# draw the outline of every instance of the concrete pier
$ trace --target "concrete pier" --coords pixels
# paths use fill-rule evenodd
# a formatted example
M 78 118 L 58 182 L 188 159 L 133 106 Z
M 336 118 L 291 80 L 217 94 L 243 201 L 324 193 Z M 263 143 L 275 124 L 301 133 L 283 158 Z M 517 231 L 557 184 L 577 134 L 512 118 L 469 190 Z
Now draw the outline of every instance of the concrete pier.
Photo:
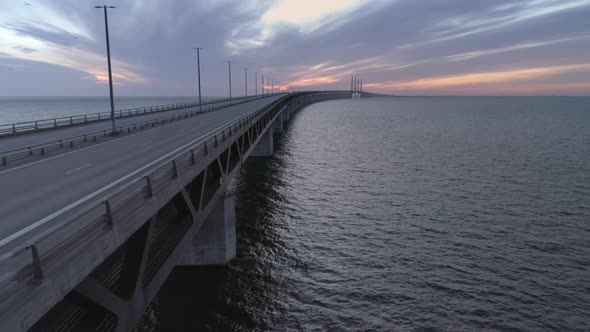
M 273 132 L 272 128 L 269 128 L 262 137 L 259 142 L 254 148 L 250 156 L 253 157 L 267 157 L 272 156 L 274 152 L 273 141 Z
M 284 128 L 283 116 L 283 112 L 281 112 L 278 116 L 276 120 L 274 121 L 272 131 L 273 129 L 273 133 L 282 133 Z
M 228 196 L 223 195 L 218 201 L 210 214 L 203 224 L 193 240 L 194 258 L 194 265 L 224 265 L 236 257 L 235 204 L 235 196 L 232 195 Z

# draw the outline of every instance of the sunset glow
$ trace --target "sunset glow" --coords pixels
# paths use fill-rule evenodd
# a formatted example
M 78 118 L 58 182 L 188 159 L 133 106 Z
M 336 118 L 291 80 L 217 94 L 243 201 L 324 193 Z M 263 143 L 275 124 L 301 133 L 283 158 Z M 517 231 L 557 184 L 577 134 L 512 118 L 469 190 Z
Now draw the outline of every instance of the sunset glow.
M 590 72 L 590 64 L 579 64 L 577 65 L 568 65 L 530 68 L 491 72 L 482 72 L 448 76 L 418 79 L 409 81 L 391 81 L 379 83 L 369 83 L 365 85 L 368 88 L 373 88 L 383 91 L 389 90 L 402 91 L 426 91 L 424 90 L 447 92 L 453 91 L 454 87 L 466 87 L 468 91 L 473 91 L 473 87 L 477 87 L 477 91 L 483 92 L 492 87 L 492 85 L 501 83 L 503 84 L 512 83 L 503 87 L 502 91 L 518 93 L 518 91 L 530 93 L 534 91 L 534 87 L 540 85 L 536 84 L 530 85 L 532 80 L 572 72 Z M 590 82 L 583 82 L 579 83 L 571 83 L 567 85 L 578 91 L 590 86 Z M 550 87 L 554 88 L 560 86 L 556 84 L 543 84 L 545 90 Z M 560 91 L 566 85 L 561 85 Z M 495 88 L 490 91 L 499 89 Z M 522 86 L 518 85 L 522 82 Z
M 170 2 L 130 0 L 118 3 L 109 15 L 109 21 L 114 83 L 121 95 L 194 95 L 196 90 L 196 61 L 193 46 L 202 46 L 201 62 L 204 95 L 224 95 L 229 93 L 226 61 L 231 60 L 235 92 L 245 94 L 243 68 L 248 68 L 248 94 L 255 94 L 254 73 L 258 74 L 258 90 L 262 90 L 261 77 L 284 83 L 281 87 L 289 90 L 314 89 L 349 90 L 352 75 L 363 79 L 363 89 L 393 95 L 442 94 L 588 94 L 589 76 L 590 33 L 586 20 L 590 12 L 590 0 L 505 0 L 491 1 L 455 0 L 450 4 L 440 1 L 350 0 L 281 0 L 236 2 L 207 0 L 191 2 L 177 1 Z M 78 93 L 84 95 L 104 93 L 107 71 L 103 13 L 88 4 L 73 0 L 37 0 L 28 5 L 12 1 L 0 1 L 0 74 L 7 79 L 0 81 L 0 95 L 26 95 L 29 86 L 34 85 L 39 94 L 45 94 L 43 83 L 58 81 L 63 94 Z M 51 93 L 61 93 L 54 85 Z

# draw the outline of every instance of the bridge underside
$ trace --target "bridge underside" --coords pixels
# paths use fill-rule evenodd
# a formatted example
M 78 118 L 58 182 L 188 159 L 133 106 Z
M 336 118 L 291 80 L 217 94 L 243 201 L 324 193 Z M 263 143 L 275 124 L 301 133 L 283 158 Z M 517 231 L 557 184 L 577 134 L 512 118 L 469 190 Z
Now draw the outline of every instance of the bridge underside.
M 71 252 L 72 256 L 84 261 L 93 268 L 88 272 L 68 262 L 47 271 L 42 286 L 31 284 L 21 293 L 25 298 L 44 297 L 51 300 L 24 303 L 23 307 L 0 325 L 34 331 L 65 330 L 128 331 L 133 328 L 175 266 L 190 265 L 224 265 L 236 256 L 235 211 L 234 199 L 227 186 L 248 157 L 267 157 L 273 155 L 273 134 L 282 133 L 284 125 L 296 111 L 311 103 L 327 99 L 350 98 L 349 94 L 334 96 L 330 95 L 287 97 L 256 118 L 231 126 L 209 146 L 205 143 L 200 156 L 191 155 L 188 159 L 189 170 L 183 171 L 174 163 L 169 171 L 157 180 L 147 178 L 142 201 L 129 201 L 111 210 L 108 205 L 104 226 L 90 234 L 87 240 L 90 245 Z M 169 183 L 164 187 L 159 185 L 163 177 Z

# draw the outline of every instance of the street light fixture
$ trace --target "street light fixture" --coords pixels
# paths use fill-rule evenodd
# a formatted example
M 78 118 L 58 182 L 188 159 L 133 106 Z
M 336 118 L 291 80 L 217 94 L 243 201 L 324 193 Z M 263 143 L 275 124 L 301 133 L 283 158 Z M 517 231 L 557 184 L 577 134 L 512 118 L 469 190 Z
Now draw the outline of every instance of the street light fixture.
M 233 61 L 227 61 L 229 70 L 228 69 L 229 75 L 229 99 L 230 105 L 232 102 L 232 93 L 231 76 L 231 62 Z
M 248 68 L 244 68 L 245 74 L 245 96 L 247 100 L 247 92 L 248 88 L 247 84 Z
M 257 86 L 257 72 L 255 72 L 255 96 L 257 96 L 257 89 L 258 91 Z
M 198 83 L 198 87 L 199 107 L 199 111 L 202 111 L 201 89 L 200 70 L 200 53 L 199 51 L 205 48 L 197 47 L 193 47 L 194 50 L 196 50 L 197 58 L 197 69 Z
M 110 94 L 111 118 L 112 126 L 112 134 L 116 134 L 115 117 L 114 102 L 113 91 L 112 72 L 111 65 L 110 48 L 109 35 L 108 24 L 107 9 L 109 8 L 113 9 L 117 7 L 113 6 L 109 6 L 103 5 L 105 6 L 95 6 L 95 8 L 103 8 L 104 10 L 105 27 L 106 39 L 107 52 L 108 66 L 109 86 Z

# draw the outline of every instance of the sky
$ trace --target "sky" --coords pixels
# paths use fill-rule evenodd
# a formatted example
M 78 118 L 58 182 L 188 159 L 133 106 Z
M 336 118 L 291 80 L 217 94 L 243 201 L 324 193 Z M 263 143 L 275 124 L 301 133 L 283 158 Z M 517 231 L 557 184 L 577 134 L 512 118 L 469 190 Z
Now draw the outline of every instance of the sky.
M 400 95 L 590 95 L 590 0 L 227 0 L 102 0 L 98 1 L 62 0 L 0 0 L 0 96 L 108 96 L 108 85 L 104 17 L 103 11 L 93 6 L 106 4 L 117 7 L 109 10 L 109 25 L 115 96 L 192 96 L 197 95 L 195 46 L 201 47 L 201 71 L 203 96 L 223 96 L 228 94 L 228 60 L 232 61 L 232 91 L 235 96 L 245 93 L 245 68 L 248 68 L 248 94 L 255 94 L 254 73 L 258 74 L 258 93 L 261 89 L 261 76 L 283 82 L 282 86 L 290 90 L 348 90 L 352 74 L 360 78 L 366 91 Z

